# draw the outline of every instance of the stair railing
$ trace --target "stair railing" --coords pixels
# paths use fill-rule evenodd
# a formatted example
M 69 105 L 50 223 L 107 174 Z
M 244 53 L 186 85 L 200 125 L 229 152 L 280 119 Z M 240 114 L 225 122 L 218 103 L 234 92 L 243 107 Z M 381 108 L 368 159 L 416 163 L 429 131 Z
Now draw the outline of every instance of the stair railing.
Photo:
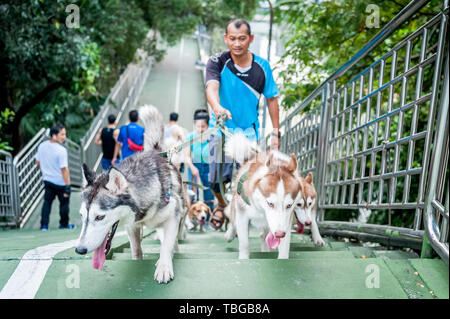
M 31 214 L 41 202 L 44 195 L 44 186 L 41 173 L 36 164 L 35 157 L 38 146 L 49 137 L 49 129 L 42 128 L 13 159 L 9 152 L 0 151 L 0 226 L 14 226 L 23 227 L 28 220 Z M 153 59 L 140 51 L 141 55 L 139 64 L 130 63 L 120 77 L 108 96 L 84 137 L 80 140 L 79 144 L 67 138 L 64 144 L 68 151 L 68 161 L 72 188 L 82 188 L 82 172 L 81 165 L 84 161 L 91 167 L 98 171 L 102 152 L 101 147 L 94 144 L 94 139 L 100 127 L 106 124 L 106 118 L 108 114 L 117 114 L 117 125 L 125 124 L 127 117 L 123 116 L 128 109 L 135 106 L 152 67 Z
M 294 152 L 297 157 L 301 174 L 314 173 L 314 182 L 319 196 L 318 207 L 321 232 L 381 242 L 387 244 L 420 249 L 424 236 L 422 216 L 431 184 L 436 183 L 436 178 L 429 180 L 429 172 L 444 159 L 444 152 L 435 155 L 435 161 L 431 162 L 432 149 L 443 137 L 433 135 L 437 119 L 441 118 L 445 108 L 436 109 L 443 96 L 441 86 L 443 76 L 449 71 L 443 68 L 443 61 L 449 50 L 445 43 L 445 36 L 448 23 L 448 1 L 445 1 L 443 10 L 407 36 L 382 56 L 361 71 L 349 81 L 344 79 L 357 67 L 361 67 L 362 59 L 369 56 L 406 21 L 431 1 L 415 0 L 410 3 L 391 21 L 376 34 L 367 44 L 298 106 L 292 110 L 280 124 L 281 138 L 281 150 L 288 153 Z M 326 213 L 329 209 L 349 210 L 354 209 L 371 209 L 373 214 L 377 211 L 389 211 L 389 216 L 403 212 L 413 214 L 413 220 L 410 227 L 394 227 L 389 222 L 385 225 L 330 221 L 325 221 Z M 435 200 L 431 205 L 442 214 L 441 234 L 448 234 L 448 207 L 445 213 Z M 428 115 L 426 119 L 421 118 L 425 111 Z M 440 240 L 446 240 L 446 236 L 441 236 Z M 448 261 L 448 243 L 446 256 Z M 417 152 L 419 146 L 423 151 Z

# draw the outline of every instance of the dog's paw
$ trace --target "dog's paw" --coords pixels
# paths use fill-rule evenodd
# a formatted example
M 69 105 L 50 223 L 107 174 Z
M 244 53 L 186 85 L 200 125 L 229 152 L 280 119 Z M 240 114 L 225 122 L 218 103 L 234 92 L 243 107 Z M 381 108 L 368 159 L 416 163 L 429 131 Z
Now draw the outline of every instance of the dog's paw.
M 158 260 L 156 264 L 156 268 L 154 276 L 154 279 L 159 283 L 167 283 L 172 279 L 174 278 L 173 267 L 172 263 L 168 263 L 160 262 L 160 260 Z
M 231 242 L 234 238 L 235 236 L 233 231 L 230 227 L 225 233 L 224 236 L 227 242 Z
M 325 246 L 325 243 L 321 237 L 318 238 L 314 239 L 313 240 L 313 241 L 315 245 L 315 246 L 320 247 Z

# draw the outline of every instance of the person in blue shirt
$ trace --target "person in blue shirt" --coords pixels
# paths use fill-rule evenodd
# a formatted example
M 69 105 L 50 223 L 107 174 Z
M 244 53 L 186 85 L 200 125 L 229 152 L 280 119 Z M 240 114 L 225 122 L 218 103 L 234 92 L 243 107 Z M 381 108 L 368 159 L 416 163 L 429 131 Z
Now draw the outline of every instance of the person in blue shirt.
M 131 149 L 129 144 L 128 139 L 133 143 L 139 146 L 143 146 L 144 140 L 144 136 L 145 128 L 138 124 L 139 115 L 137 110 L 133 110 L 129 112 L 129 117 L 130 123 L 121 127 L 119 133 L 116 144 L 112 161 L 112 165 L 115 165 L 118 157 L 119 150 L 121 150 L 122 156 L 122 160 L 136 153 L 137 151 Z
M 208 141 L 209 135 L 203 135 L 200 140 L 191 143 L 190 147 L 186 149 L 188 152 L 185 157 L 185 161 L 188 168 L 188 180 L 202 185 L 209 188 L 208 176 L 209 174 L 209 150 Z M 208 128 L 209 115 L 207 109 L 199 109 L 194 112 L 194 131 L 187 136 L 186 141 L 192 140 L 205 132 Z M 203 190 L 203 200 L 213 211 L 213 200 L 214 198 L 210 189 Z M 188 187 L 192 190 L 192 185 Z M 196 196 L 198 199 L 198 189 Z
M 231 20 L 226 26 L 224 40 L 229 50 L 212 56 L 207 63 L 205 83 L 207 100 L 212 110 L 212 114 L 209 123 L 209 127 L 214 127 L 216 123 L 216 118 L 224 112 L 227 116 L 226 126 L 231 133 L 242 132 L 248 138 L 252 140 L 259 140 L 259 124 L 258 120 L 259 108 L 259 100 L 262 94 L 267 100 L 268 109 L 273 128 L 271 135 L 270 145 L 271 149 L 279 149 L 279 106 L 277 97 L 279 93 L 268 61 L 249 51 L 249 47 L 254 38 L 248 22 L 242 19 Z M 232 159 L 227 159 L 222 152 L 221 133 L 217 132 L 209 139 L 210 153 L 210 167 L 209 182 L 214 195 L 218 199 L 218 204 L 215 208 L 210 222 L 216 230 L 221 227 L 225 218 L 223 211 L 226 205 L 220 193 L 219 178 L 219 163 L 223 162 L 222 173 L 222 180 L 224 184 L 232 180 Z

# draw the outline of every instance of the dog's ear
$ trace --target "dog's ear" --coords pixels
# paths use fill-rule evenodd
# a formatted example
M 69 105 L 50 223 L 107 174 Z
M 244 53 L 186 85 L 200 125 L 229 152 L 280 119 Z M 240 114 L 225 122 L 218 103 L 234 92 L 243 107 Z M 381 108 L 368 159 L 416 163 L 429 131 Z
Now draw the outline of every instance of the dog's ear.
M 288 165 L 287 168 L 290 172 L 295 172 L 297 169 L 297 161 L 296 157 L 294 153 L 292 153 L 291 156 L 291 160 Z
M 307 183 L 311 184 L 313 180 L 313 176 L 312 172 L 309 172 L 306 178 L 304 179 L 306 183 Z
M 87 165 L 84 162 L 82 166 L 83 170 L 83 184 L 82 182 L 83 187 L 85 187 L 93 184 L 95 180 L 96 176 L 95 172 L 89 169 Z
M 128 187 L 128 182 L 125 177 L 119 170 L 114 167 L 111 167 L 108 173 L 108 177 L 109 177 L 108 181 L 105 187 L 110 191 L 115 194 L 118 194 L 125 193 Z
M 205 204 L 206 207 L 209 215 L 211 215 L 212 214 L 211 209 L 209 206 Z

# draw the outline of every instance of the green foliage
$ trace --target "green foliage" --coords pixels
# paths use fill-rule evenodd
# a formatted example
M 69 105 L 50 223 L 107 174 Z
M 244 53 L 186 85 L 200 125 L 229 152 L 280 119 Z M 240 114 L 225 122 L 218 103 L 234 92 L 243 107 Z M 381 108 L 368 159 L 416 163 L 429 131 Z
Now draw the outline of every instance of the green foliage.
M 396 1 L 386 0 L 377 1 L 376 4 L 379 8 L 379 28 L 372 28 L 366 25 L 367 20 L 372 11 L 366 9 L 375 2 L 368 0 L 357 0 L 339 1 L 335 0 L 319 1 L 306 1 L 294 0 L 276 2 L 275 21 L 280 24 L 283 30 L 286 51 L 279 66 L 285 65 L 281 70 L 280 75 L 282 82 L 283 106 L 286 110 L 303 100 L 317 87 L 355 54 L 388 22 L 405 6 L 411 1 L 401 0 Z M 405 36 L 436 14 L 442 9 L 442 1 L 434 0 L 411 19 L 370 54 L 359 62 L 339 80 L 341 84 L 346 82 L 380 57 L 397 43 Z
M 14 117 L 14 112 L 7 108 L 1 112 L 0 113 L 0 132 L 2 129 L 3 125 L 8 123 L 12 121 Z M 0 150 L 11 151 L 13 147 L 9 146 L 8 142 L 2 141 L 2 137 L 0 134 Z
M 1 128 L 2 146 L 13 145 L 15 152 L 43 126 L 47 127 L 56 122 L 63 122 L 68 129 L 68 137 L 76 141 L 81 138 L 109 92 L 127 65 L 134 60 L 136 49 L 143 48 L 159 62 L 165 53 L 156 46 L 158 38 L 170 45 L 174 44 L 185 35 L 192 34 L 198 24 L 204 24 L 211 28 L 233 17 L 240 15 L 248 16 L 257 5 L 257 1 L 169 0 L 76 0 L 68 2 L 61 0 L 28 0 L 20 1 L 8 0 L 0 4 L 0 100 L 0 112 L 8 110 L 16 114 L 12 120 L 3 119 Z M 65 21 L 72 12 L 66 12 L 66 6 L 73 3 L 79 7 L 80 21 L 80 28 L 68 28 Z M 152 28 L 154 36 L 147 36 Z

